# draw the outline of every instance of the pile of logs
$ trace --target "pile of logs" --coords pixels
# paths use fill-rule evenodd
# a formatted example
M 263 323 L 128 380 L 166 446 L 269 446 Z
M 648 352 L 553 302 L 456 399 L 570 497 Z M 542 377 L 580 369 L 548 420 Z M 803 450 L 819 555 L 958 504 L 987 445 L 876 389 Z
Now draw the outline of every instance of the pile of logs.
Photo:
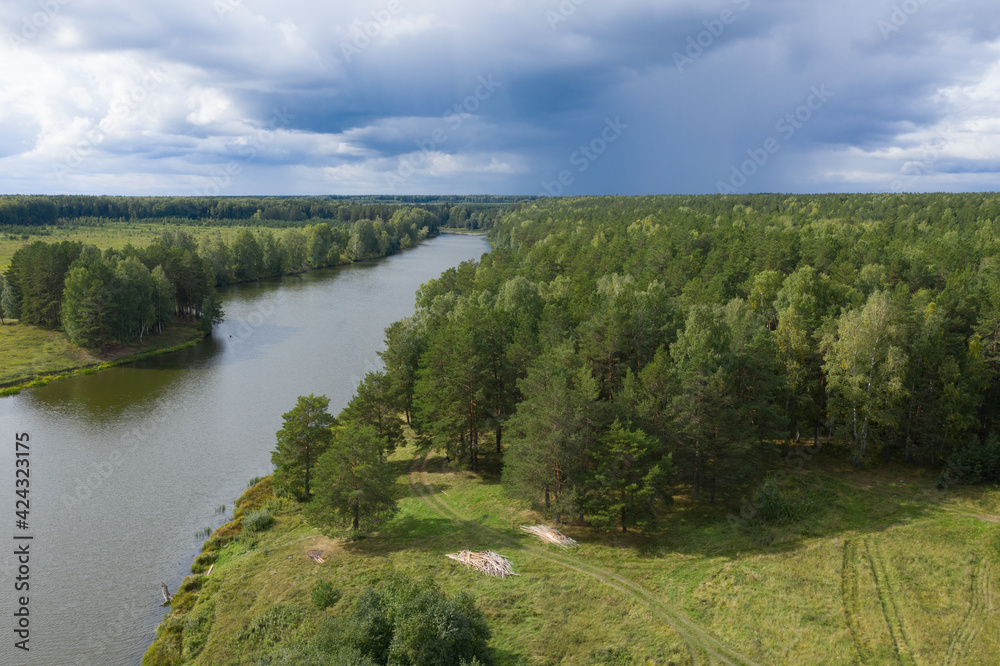
M 502 578 L 519 575 L 513 572 L 511 563 L 507 558 L 492 551 L 477 552 L 464 550 L 456 554 L 446 554 L 447 557 L 462 563 L 469 567 L 474 568 L 489 576 L 498 576 Z
M 578 545 L 576 541 L 553 528 L 542 525 L 528 526 L 521 525 L 522 530 L 533 534 L 543 541 L 567 548 Z

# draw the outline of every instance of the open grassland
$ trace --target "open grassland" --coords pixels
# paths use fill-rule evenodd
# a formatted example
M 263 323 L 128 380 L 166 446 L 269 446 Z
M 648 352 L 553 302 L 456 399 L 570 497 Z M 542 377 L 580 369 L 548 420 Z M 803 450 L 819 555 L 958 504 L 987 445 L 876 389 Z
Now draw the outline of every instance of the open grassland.
M 0 388 L 22 385 L 37 385 L 46 382 L 50 379 L 77 370 L 91 371 L 102 366 L 124 362 L 138 356 L 157 353 L 196 342 L 203 337 L 196 322 L 174 321 L 161 335 L 149 334 L 144 337 L 143 342 L 123 347 L 109 348 L 103 357 L 99 351 L 85 350 L 70 343 L 63 333 L 7 321 L 7 325 L 0 325 Z
M 183 663 L 212 664 L 253 663 L 279 646 L 309 639 L 323 616 L 310 604 L 310 590 L 318 580 L 328 580 L 344 592 L 344 599 L 329 612 L 342 614 L 364 588 L 394 571 L 433 578 L 447 591 L 469 590 L 489 618 L 497 664 L 780 664 L 829 663 L 992 664 L 1000 650 L 1000 620 L 996 614 L 1000 557 L 1000 489 L 937 490 L 932 475 L 890 468 L 876 472 L 851 470 L 834 447 L 822 451 L 802 469 L 785 469 L 779 486 L 796 507 L 794 520 L 775 526 L 752 518 L 752 511 L 689 505 L 679 497 L 661 532 L 653 534 L 596 532 L 582 525 L 560 527 L 581 544 L 570 551 L 542 543 L 517 528 L 540 521 L 534 513 L 506 498 L 495 479 L 450 470 L 441 457 L 427 457 L 408 447 L 393 456 L 399 472 L 400 513 L 380 534 L 355 542 L 326 538 L 307 525 L 295 503 L 268 497 L 266 480 L 239 512 L 268 504 L 278 520 L 268 531 L 242 534 L 217 551 L 212 575 L 188 578 L 145 663 Z M 443 556 L 463 549 L 494 550 L 510 558 L 519 577 L 490 579 Z M 309 550 L 323 550 L 324 564 L 306 558 Z M 216 534 L 232 535 L 239 528 L 233 522 Z
M 31 227 L 32 234 L 27 235 L 0 233 L 0 273 L 6 271 L 15 252 L 22 246 L 40 240 L 51 243 L 55 242 L 70 241 L 93 245 L 101 249 L 119 249 L 128 244 L 138 247 L 144 247 L 166 230 L 183 230 L 197 237 L 207 233 L 219 232 L 228 240 L 239 229 L 235 227 L 193 226 L 163 223 L 128 222 L 124 221 L 93 225 L 50 226 L 38 229 Z

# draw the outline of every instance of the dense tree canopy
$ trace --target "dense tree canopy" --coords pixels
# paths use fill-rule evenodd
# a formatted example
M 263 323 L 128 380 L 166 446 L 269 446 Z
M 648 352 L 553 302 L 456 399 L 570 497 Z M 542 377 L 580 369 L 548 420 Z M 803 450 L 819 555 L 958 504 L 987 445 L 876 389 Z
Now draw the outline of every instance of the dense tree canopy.
M 915 464 L 938 465 L 949 459 L 973 460 L 995 436 L 1000 411 L 1000 197 L 993 194 L 875 195 L 777 195 L 558 199 L 527 204 L 506 214 L 490 231 L 495 250 L 480 262 L 455 267 L 419 289 L 415 316 L 388 329 L 383 357 L 397 411 L 411 413 L 414 428 L 427 444 L 443 448 L 452 460 L 476 469 L 478 456 L 489 446 L 503 451 L 503 483 L 508 490 L 556 516 L 583 514 L 604 523 L 652 520 L 674 491 L 709 502 L 738 497 L 759 480 L 761 471 L 803 439 L 814 447 L 833 441 L 849 447 L 855 464 L 873 464 L 896 455 Z M 647 513 L 620 514 L 626 503 Z
M 0 224 L 18 224 L 29 230 L 40 224 L 106 224 L 121 219 L 168 219 L 160 215 L 189 213 L 195 217 L 168 221 L 187 223 L 227 220 L 241 225 L 226 235 L 218 230 L 198 236 L 188 231 L 168 228 L 146 248 L 126 247 L 89 256 L 74 274 L 68 312 L 64 313 L 66 280 L 85 247 L 79 243 L 34 241 L 20 248 L 14 255 L 0 291 L 0 315 L 47 328 L 63 328 L 74 343 L 103 349 L 108 343 L 126 344 L 152 331 L 161 333 L 174 316 L 198 320 L 206 335 L 223 316 L 214 291 L 215 287 L 296 273 L 394 254 L 436 234 L 448 214 L 435 215 L 433 206 L 407 206 L 402 198 L 378 202 L 271 199 L 234 200 L 74 197 L 25 198 L 0 196 L 0 219 L 5 213 L 17 218 Z M 487 207 L 491 223 L 514 199 L 499 198 L 468 204 Z M 268 223 L 270 214 L 292 226 L 276 230 Z M 108 219 L 70 217 L 86 214 L 107 215 Z M 231 217 L 243 211 L 248 219 Z M 101 276 L 110 270 L 114 277 Z
M 0 195 L 0 227 L 28 227 L 71 223 L 76 220 L 165 220 L 196 225 L 210 222 L 214 225 L 231 223 L 275 226 L 299 226 L 310 220 L 352 224 L 361 219 L 394 218 L 401 209 L 422 211 L 416 228 L 446 226 L 475 229 L 486 228 L 511 205 L 533 197 L 484 195 L 474 196 L 428 196 L 280 197 L 137 197 L 72 195 L 52 196 Z M 418 221 L 409 216 L 408 223 Z

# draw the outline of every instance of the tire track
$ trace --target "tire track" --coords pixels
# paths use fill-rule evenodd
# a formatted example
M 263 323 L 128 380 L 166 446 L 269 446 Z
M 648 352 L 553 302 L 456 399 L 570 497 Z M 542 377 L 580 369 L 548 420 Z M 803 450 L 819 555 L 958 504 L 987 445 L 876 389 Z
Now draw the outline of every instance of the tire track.
M 845 614 L 846 622 L 857 651 L 859 659 L 862 663 L 866 660 L 866 651 L 860 635 L 860 629 L 857 618 L 861 614 L 858 605 L 860 595 L 859 586 L 859 573 L 857 569 L 857 544 L 855 540 L 847 539 L 844 543 L 844 549 L 842 567 L 841 591 Z
M 958 628 L 953 636 L 946 653 L 945 663 L 951 665 L 957 664 L 977 638 L 983 627 L 986 610 L 992 610 L 992 603 L 990 585 L 990 568 L 985 558 L 979 561 L 972 574 L 972 580 L 970 586 L 970 607 Z
M 898 605 L 898 596 L 895 589 L 895 581 L 890 576 L 886 563 L 877 543 L 870 539 L 864 539 L 864 546 L 865 556 L 869 561 L 875 581 L 876 589 L 887 625 L 893 642 L 896 654 L 901 664 L 907 665 L 916 663 L 913 646 L 911 641 L 907 634 L 904 621 Z
M 714 662 L 735 666 L 739 664 L 758 666 L 755 662 L 726 646 L 687 617 L 679 610 L 661 602 L 654 594 L 630 580 L 605 568 L 578 561 L 570 556 L 549 552 L 533 545 L 526 545 L 523 540 L 484 526 L 469 519 L 435 494 L 429 492 L 426 469 L 427 458 L 426 453 L 421 460 L 419 474 L 417 468 L 418 457 L 413 457 L 410 468 L 410 483 L 413 490 L 427 506 L 443 517 L 461 522 L 466 528 L 497 539 L 518 550 L 526 551 L 534 556 L 595 579 L 627 596 L 648 606 L 652 613 L 671 627 L 685 643 L 693 663 Z

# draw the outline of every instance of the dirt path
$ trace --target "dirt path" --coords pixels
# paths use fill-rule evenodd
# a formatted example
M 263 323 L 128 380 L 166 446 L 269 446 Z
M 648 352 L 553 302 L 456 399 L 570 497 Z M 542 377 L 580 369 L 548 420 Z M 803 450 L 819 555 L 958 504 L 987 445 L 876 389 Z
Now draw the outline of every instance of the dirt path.
M 529 552 L 534 556 L 595 579 L 648 607 L 653 614 L 673 629 L 685 643 L 693 663 L 719 663 L 734 666 L 738 664 L 757 666 L 755 662 L 728 647 L 688 618 L 682 611 L 659 600 L 653 593 L 630 580 L 608 569 L 585 562 L 566 554 L 553 552 L 534 545 L 526 545 L 525 541 L 514 536 L 486 527 L 468 519 L 438 495 L 431 492 L 427 479 L 426 466 L 427 458 L 425 454 L 422 458 L 414 457 L 410 467 L 410 485 L 416 495 L 430 508 L 443 517 L 461 522 L 467 529 L 495 538 L 510 547 Z
M 939 507 L 944 511 L 955 513 L 976 519 L 985 522 L 1000 524 L 1000 516 L 988 514 L 982 514 L 966 509 L 950 506 L 945 506 L 943 505 Z

